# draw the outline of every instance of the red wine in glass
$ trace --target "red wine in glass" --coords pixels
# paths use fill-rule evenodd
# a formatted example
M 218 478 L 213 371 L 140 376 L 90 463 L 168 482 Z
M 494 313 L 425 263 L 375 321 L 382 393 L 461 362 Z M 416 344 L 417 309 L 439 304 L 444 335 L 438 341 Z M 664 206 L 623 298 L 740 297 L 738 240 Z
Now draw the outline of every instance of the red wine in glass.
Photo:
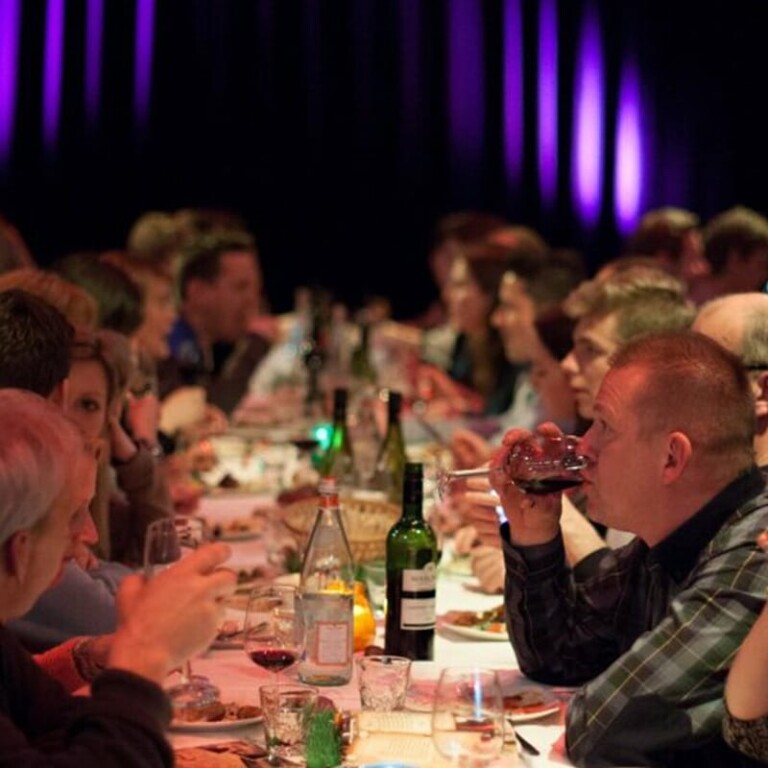
M 251 650 L 248 654 L 252 661 L 263 668 L 274 673 L 278 673 L 294 664 L 298 658 L 298 654 L 295 650 L 283 648 L 260 648 L 262 649 Z
M 299 630 L 295 621 L 295 588 L 286 586 L 255 587 L 250 594 L 244 624 L 244 650 L 253 662 L 276 675 L 294 664 L 300 655 Z

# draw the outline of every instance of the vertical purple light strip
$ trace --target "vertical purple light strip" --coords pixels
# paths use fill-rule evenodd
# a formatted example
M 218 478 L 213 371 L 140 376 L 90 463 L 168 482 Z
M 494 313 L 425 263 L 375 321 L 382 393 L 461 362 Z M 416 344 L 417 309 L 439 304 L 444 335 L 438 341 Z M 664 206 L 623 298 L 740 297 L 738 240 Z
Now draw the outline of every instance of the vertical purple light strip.
M 504 153 L 507 185 L 513 188 L 518 187 L 522 182 L 524 142 L 524 127 L 523 100 L 524 96 L 523 75 L 523 26 L 521 0 L 505 0 L 503 11 L 503 119 Z
M 485 115 L 483 64 L 484 59 L 482 5 L 474 0 L 449 0 L 448 17 L 449 32 L 448 47 L 448 83 L 449 143 L 452 156 L 456 162 L 459 177 L 455 181 L 462 183 L 468 181 L 467 176 L 477 178 L 482 170 L 482 163 Z
M 591 3 L 586 11 L 581 31 L 578 56 L 576 65 L 575 108 L 573 154 L 575 203 L 585 226 L 594 227 L 601 213 L 604 141 L 604 90 L 602 54 L 598 19 L 594 7 Z
M 43 75 L 42 133 L 44 146 L 48 152 L 54 152 L 57 143 L 61 109 L 63 70 L 64 42 L 65 0 L 48 0 L 46 12 Z
M 556 202 L 558 171 L 558 27 L 557 10 L 555 0 L 542 0 L 539 17 L 538 90 L 538 163 L 541 200 L 547 206 L 551 207 Z
M 84 97 L 86 120 L 89 127 L 93 128 L 98 120 L 101 96 L 101 77 L 103 34 L 104 0 L 87 0 L 86 9 L 86 24 L 84 88 Z
M 146 129 L 149 117 L 153 55 L 154 33 L 155 0 L 136 0 L 135 47 L 134 76 L 134 120 L 139 133 L 143 134 Z
M 616 133 L 616 155 L 614 189 L 614 209 L 618 228 L 621 234 L 626 235 L 636 226 L 641 210 L 644 184 L 643 171 L 644 148 L 641 121 L 642 109 L 637 69 L 633 61 L 629 61 L 624 64 L 621 74 L 619 90 L 619 100 Z
M 13 144 L 17 95 L 18 61 L 20 40 L 21 0 L 0 0 L 0 169 L 5 169 L 9 163 Z

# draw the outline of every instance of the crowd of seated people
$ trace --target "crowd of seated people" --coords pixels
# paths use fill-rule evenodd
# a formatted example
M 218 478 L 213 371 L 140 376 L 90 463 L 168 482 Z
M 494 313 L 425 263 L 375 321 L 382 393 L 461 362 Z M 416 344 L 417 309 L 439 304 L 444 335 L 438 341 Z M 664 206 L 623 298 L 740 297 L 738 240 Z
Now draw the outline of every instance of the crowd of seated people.
M 767 525 L 763 472 L 768 457 L 768 298 L 760 292 L 768 280 L 768 219 L 738 206 L 702 224 L 696 214 L 671 207 L 647 212 L 618 259 L 609 260 L 590 281 L 578 253 L 552 249 L 537 232 L 492 214 L 465 210 L 440 220 L 430 260 L 439 294 L 418 319 L 395 322 L 372 306 L 358 313 L 328 301 L 334 380 L 354 385 L 350 351 L 360 344 L 360 321 L 372 335 L 375 355 L 408 361 L 403 387 L 423 419 L 450 420 L 454 463 L 460 467 L 495 461 L 532 430 L 585 434 L 583 448 L 592 461 L 584 487 L 561 496 L 525 497 L 510 486 L 476 479 L 456 492 L 445 509 L 457 548 L 468 553 L 483 590 L 504 593 L 510 635 L 523 673 L 545 682 L 581 686 L 568 709 L 565 748 L 575 764 L 737 765 L 737 751 L 768 760 L 768 709 L 755 668 L 764 664 L 764 592 L 768 574 L 757 536 Z M 71 423 L 67 454 L 57 442 L 34 460 L 72 464 L 71 476 L 51 478 L 52 507 L 30 507 L 29 518 L 15 523 L 13 504 L 0 508 L 0 528 L 7 553 L 1 576 L 14 585 L 1 600 L 2 642 L 19 662 L 33 711 L 50 692 L 47 674 L 70 690 L 95 679 L 94 700 L 114 695 L 115 712 L 141 699 L 146 715 L 94 735 L 93 750 L 106 731 L 124 748 L 135 737 L 159 765 L 168 759 L 161 726 L 166 715 L 155 687 L 170 664 L 201 645 L 212 625 L 213 608 L 183 647 L 161 627 L 153 636 L 161 660 L 150 669 L 127 660 L 130 643 L 121 628 L 120 589 L 131 595 L 136 617 L 169 599 L 175 587 L 140 586 L 133 578 L 149 522 L 194 508 L 183 447 L 212 432 L 224 430 L 259 382 L 259 396 L 270 395 L 272 377 L 262 375 L 279 349 L 303 368 L 313 329 L 309 304 L 287 319 L 268 316 L 257 242 L 242 218 L 228 212 L 187 209 L 174 213 L 150 212 L 137 219 L 120 251 L 71 254 L 48 268 L 38 267 L 12 224 L 0 219 L 0 409 L 4 423 L 17 424 L 14 408 L 31 416 L 18 440 L 34 441 L 39 421 Z M 39 545 L 54 553 L 61 570 L 20 586 L 14 568 Z M 227 579 L 209 574 L 226 553 L 214 547 L 192 564 L 204 600 L 232 588 Z M 25 755 L 42 735 L 7 711 L 0 713 L 0 738 Z M 77 475 L 78 521 L 68 527 L 53 519 L 72 501 Z M 680 650 L 661 650 L 667 642 L 692 645 L 709 660 L 704 666 Z M 32 668 L 12 635 L 38 655 Z M 54 709 L 72 706 L 56 686 Z M 744 638 L 727 689 L 724 684 L 732 659 Z M 19 681 L 8 677 L 0 685 L 8 691 Z M 500 503 L 508 522 L 498 525 Z

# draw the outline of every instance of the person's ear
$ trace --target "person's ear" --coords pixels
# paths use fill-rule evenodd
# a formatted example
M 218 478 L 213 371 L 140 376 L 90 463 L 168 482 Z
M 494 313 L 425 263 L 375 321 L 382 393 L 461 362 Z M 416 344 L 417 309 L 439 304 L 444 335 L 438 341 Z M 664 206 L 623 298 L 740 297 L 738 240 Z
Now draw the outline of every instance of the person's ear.
M 758 420 L 765 420 L 768 416 L 768 371 L 761 371 L 753 383 L 753 389 L 755 396 L 755 413 Z
M 682 474 L 690 460 L 692 453 L 692 445 L 689 438 L 685 433 L 676 431 L 671 433 L 667 436 L 666 453 L 665 462 L 663 468 L 663 482 L 668 485 L 676 481 Z
M 9 576 L 19 584 L 23 584 L 28 574 L 32 548 L 32 535 L 28 529 L 24 529 L 16 532 L 5 542 L 4 549 L 5 568 Z
M 48 397 L 48 400 L 66 412 L 69 392 L 69 376 L 59 382 L 54 388 Z

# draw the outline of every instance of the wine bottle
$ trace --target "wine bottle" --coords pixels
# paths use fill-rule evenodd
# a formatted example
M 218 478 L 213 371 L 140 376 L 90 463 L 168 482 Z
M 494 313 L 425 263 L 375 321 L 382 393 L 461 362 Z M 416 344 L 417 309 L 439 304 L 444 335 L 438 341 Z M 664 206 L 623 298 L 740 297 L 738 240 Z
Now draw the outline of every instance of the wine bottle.
M 405 656 L 415 660 L 432 660 L 436 612 L 436 585 L 437 541 L 434 531 L 423 518 L 423 465 L 419 463 L 405 463 L 402 516 L 388 532 L 386 547 L 387 591 L 387 610 L 385 636 L 386 653 Z
M 367 322 L 360 325 L 360 338 L 359 343 L 353 351 L 351 359 L 351 371 L 352 375 L 359 385 L 369 384 L 375 386 L 378 376 L 371 360 L 370 349 L 370 326 Z
M 375 490 L 383 491 L 391 502 L 399 504 L 402 498 L 404 471 L 406 460 L 405 444 L 400 420 L 401 394 L 393 390 L 389 390 L 387 403 L 388 409 L 388 421 L 387 430 L 376 460 L 374 477 L 372 485 Z
M 334 478 L 322 478 L 320 486 L 320 504 L 304 557 L 301 574 L 299 598 L 300 612 L 305 642 L 305 655 L 298 670 L 301 681 L 314 685 L 340 685 L 349 682 L 352 675 L 353 653 L 353 609 L 355 566 L 340 514 L 339 500 Z
M 351 439 L 347 423 L 347 411 L 348 391 L 343 388 L 334 389 L 333 422 L 331 437 L 321 465 L 321 471 L 323 475 L 335 477 L 339 486 L 353 487 L 356 485 L 357 477 Z

